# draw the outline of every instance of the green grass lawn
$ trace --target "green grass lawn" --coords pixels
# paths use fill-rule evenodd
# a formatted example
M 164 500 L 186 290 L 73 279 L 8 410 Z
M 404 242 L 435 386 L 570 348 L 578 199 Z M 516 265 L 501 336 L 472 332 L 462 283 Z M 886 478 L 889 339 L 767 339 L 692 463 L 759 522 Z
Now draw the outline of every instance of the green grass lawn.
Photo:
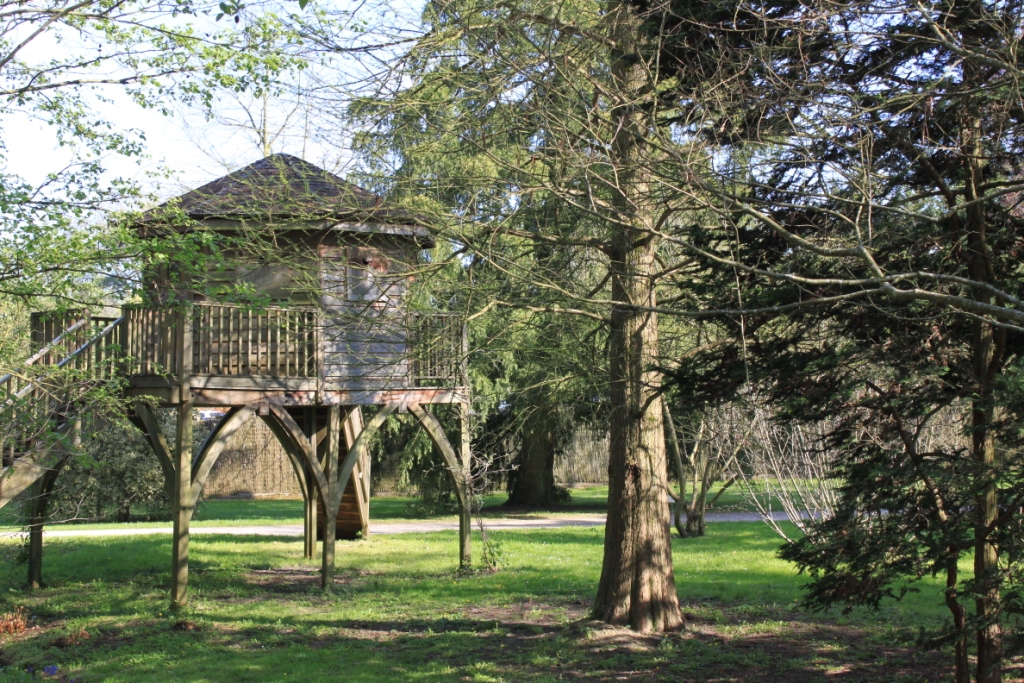
M 195 526 L 256 525 L 302 524 L 303 507 L 301 500 L 221 499 L 202 501 L 192 521 Z M 600 514 L 606 511 L 608 490 L 607 486 L 588 486 L 572 489 L 570 501 L 557 507 L 544 510 L 510 510 L 503 506 L 507 499 L 506 492 L 497 492 L 486 495 L 483 500 L 482 515 L 485 519 L 510 516 L 562 516 L 580 514 Z M 375 521 L 455 520 L 454 513 L 425 514 L 418 505 L 415 496 L 387 496 L 375 496 L 371 500 L 371 519 Z M 739 490 L 734 487 L 727 490 L 710 511 L 718 512 L 751 511 Z M 75 524 L 75 529 L 167 527 L 170 521 L 148 521 L 128 523 L 106 522 Z M 17 504 L 0 508 L 0 532 L 17 530 L 19 510 Z
M 707 537 L 673 541 L 677 585 L 689 622 L 683 634 L 644 637 L 586 619 L 600 571 L 603 529 L 589 528 L 491 532 L 505 561 L 501 572 L 455 576 L 457 541 L 455 532 L 385 536 L 338 544 L 336 589 L 328 597 L 319 592 L 316 563 L 301 559 L 301 538 L 198 536 L 192 540 L 191 605 L 177 614 L 167 611 L 169 543 L 165 536 L 48 540 L 43 574 L 49 586 L 38 592 L 23 591 L 24 567 L 13 566 L 14 541 L 0 542 L 0 613 L 23 605 L 32 616 L 31 629 L 0 643 L 0 682 L 29 680 L 28 668 L 59 667 L 56 678 L 65 682 L 230 681 L 555 681 L 559 680 L 730 681 L 929 681 L 949 679 L 948 652 L 921 652 L 913 645 L 918 627 L 932 628 L 946 618 L 937 584 L 877 613 L 809 615 L 795 609 L 803 579 L 774 555 L 780 541 L 761 523 L 709 524 Z

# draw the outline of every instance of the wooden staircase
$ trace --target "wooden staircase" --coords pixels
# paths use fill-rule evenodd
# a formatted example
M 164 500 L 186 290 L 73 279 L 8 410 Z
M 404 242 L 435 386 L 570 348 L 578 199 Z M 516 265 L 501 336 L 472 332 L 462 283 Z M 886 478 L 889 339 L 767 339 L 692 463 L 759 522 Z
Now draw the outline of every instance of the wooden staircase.
M 96 384 L 110 381 L 117 373 L 116 362 L 120 356 L 117 332 L 124 318 L 94 317 L 82 311 L 58 316 L 37 313 L 32 315 L 32 337 L 34 345 L 42 347 L 16 370 L 0 377 L 0 502 L 0 507 L 8 503 L 42 477 L 57 468 L 69 452 L 71 432 L 79 410 L 79 403 Z

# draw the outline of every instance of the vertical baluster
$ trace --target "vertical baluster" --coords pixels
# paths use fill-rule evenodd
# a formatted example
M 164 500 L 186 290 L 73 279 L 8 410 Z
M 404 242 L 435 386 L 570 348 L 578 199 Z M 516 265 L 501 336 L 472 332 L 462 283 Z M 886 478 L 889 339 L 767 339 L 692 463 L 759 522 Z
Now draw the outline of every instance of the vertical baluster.
M 138 358 L 138 314 L 137 310 L 130 310 L 130 324 L 128 329 L 127 344 L 128 348 L 127 351 L 131 359 L 132 367 L 141 375 L 141 365 Z
M 246 369 L 245 374 L 249 375 L 253 375 L 252 368 L 252 356 L 253 352 L 252 343 L 252 314 L 251 310 L 247 310 L 246 313 L 247 322 L 246 329 L 247 346 L 246 359 Z
M 257 310 L 256 315 L 256 375 L 263 375 L 263 313 Z
M 234 343 L 235 339 L 237 326 L 235 318 L 235 309 L 228 307 L 228 374 L 231 375 L 237 374 L 235 370 L 236 352 Z
M 136 364 L 139 374 L 146 374 L 144 364 L 145 360 L 143 354 L 144 312 L 141 308 L 136 312 L 135 325 L 135 352 Z
M 270 326 L 269 331 L 270 335 L 276 342 L 272 341 L 270 351 L 272 355 L 272 363 L 271 376 L 279 376 L 280 358 L 280 333 L 278 325 L 279 319 L 278 312 L 275 308 L 272 312 L 268 312 L 268 322 L 272 314 L 274 321 Z
M 194 304 L 194 308 L 195 314 L 193 319 L 194 349 L 193 374 L 207 374 L 206 363 L 207 348 L 206 347 L 206 338 L 208 333 L 206 323 L 207 307 Z
M 147 314 L 148 338 L 148 346 L 152 349 L 147 359 L 151 364 L 151 373 L 155 373 L 161 357 L 162 350 L 159 344 L 159 338 L 155 333 L 158 327 L 156 324 L 156 313 L 150 310 Z
M 213 366 L 212 347 L 213 343 L 212 322 L 212 308 L 209 306 L 204 306 L 203 313 L 204 323 L 204 345 L 203 354 L 204 358 L 203 369 L 204 374 L 214 374 L 212 366 Z
M 298 370 L 299 376 L 304 377 L 308 376 L 309 353 L 308 338 L 309 333 L 308 316 L 308 312 L 303 310 L 298 313 L 299 325 L 300 330 L 298 340 L 300 363 Z
M 296 313 L 296 344 L 297 356 L 296 375 L 300 377 L 305 377 L 306 373 L 306 312 L 300 309 Z
M 204 305 L 198 309 L 199 311 L 200 348 L 199 353 L 199 362 L 197 368 L 193 370 L 198 374 L 210 374 L 209 367 L 209 307 Z
M 150 355 L 154 350 L 151 343 L 150 336 L 149 321 L 150 311 L 144 309 L 141 316 L 140 341 L 140 357 L 144 359 L 145 367 L 144 374 L 151 374 L 150 362 Z
M 285 376 L 292 376 L 293 356 L 294 351 L 293 348 L 292 338 L 294 334 L 293 325 L 293 310 L 285 310 L 285 323 L 286 327 L 285 334 L 286 343 L 285 350 Z
M 176 376 L 180 375 L 181 365 L 179 337 L 182 331 L 182 315 L 180 309 L 165 313 L 166 326 L 167 353 L 168 355 L 168 369 Z
M 289 322 L 289 318 L 290 312 L 286 310 L 281 310 L 281 320 L 282 349 L 283 365 L 281 370 L 283 378 L 290 375 Z
M 223 306 L 218 306 L 214 309 L 217 311 L 217 375 L 224 375 L 224 310 Z

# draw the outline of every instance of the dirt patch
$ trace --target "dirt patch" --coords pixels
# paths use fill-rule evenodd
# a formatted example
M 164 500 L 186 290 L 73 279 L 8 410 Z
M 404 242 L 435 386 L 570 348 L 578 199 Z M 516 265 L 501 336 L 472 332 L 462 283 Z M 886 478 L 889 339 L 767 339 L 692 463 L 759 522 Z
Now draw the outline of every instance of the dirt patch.
M 543 601 L 526 600 L 515 605 L 501 606 L 485 606 L 473 607 L 460 611 L 466 619 L 506 629 L 517 630 L 524 630 L 530 633 L 535 633 L 537 628 L 561 628 L 568 622 L 579 621 L 585 617 L 589 609 L 589 604 L 581 600 Z
M 252 569 L 245 576 L 246 583 L 270 595 L 294 595 L 320 591 L 320 571 L 309 567 L 296 566 L 265 569 Z M 342 571 L 335 574 L 333 586 L 337 589 L 348 590 L 365 583 L 365 578 L 374 574 L 366 571 Z
M 92 636 L 85 628 L 80 628 L 68 632 L 55 638 L 53 644 L 56 648 L 64 649 L 77 646 L 90 639 Z

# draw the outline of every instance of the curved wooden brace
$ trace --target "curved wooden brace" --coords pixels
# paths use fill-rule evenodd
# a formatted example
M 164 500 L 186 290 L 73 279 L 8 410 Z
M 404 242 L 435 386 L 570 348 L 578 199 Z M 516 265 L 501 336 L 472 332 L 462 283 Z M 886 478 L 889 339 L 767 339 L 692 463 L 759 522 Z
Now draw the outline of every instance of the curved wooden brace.
M 356 463 L 359 459 L 361 452 L 368 449 L 370 441 L 388 417 L 398 409 L 399 405 L 394 403 L 383 406 L 363 427 L 349 449 L 339 471 L 338 483 L 329 505 L 326 510 L 327 514 L 337 516 L 343 494 Z
M 270 404 L 268 414 L 261 416 L 265 422 L 275 434 L 286 450 L 291 450 L 295 457 L 308 464 L 315 478 L 314 483 L 322 498 L 326 501 L 328 497 L 328 484 L 327 479 L 307 436 L 284 407 L 274 404 Z
M 407 407 L 417 418 L 440 451 L 448 467 L 449 473 L 453 477 L 460 506 L 465 506 L 468 502 L 466 487 L 466 476 L 461 463 L 442 426 L 435 416 L 418 404 L 411 404 Z
M 195 457 L 192 464 L 192 484 L 189 497 L 189 504 L 194 506 L 198 501 L 199 495 L 213 467 L 225 448 L 229 439 L 249 420 L 256 411 L 256 404 L 232 407 L 206 438 Z
M 303 459 L 299 459 L 295 454 L 292 449 L 284 448 L 284 451 L 291 465 L 299 483 L 300 492 L 304 500 L 308 500 L 313 493 L 310 489 L 309 482 L 307 482 L 303 465 Z
M 170 448 L 157 419 L 149 405 L 144 402 L 138 401 L 134 405 L 137 419 L 132 420 L 145 434 L 162 468 L 169 497 L 171 496 L 170 488 L 173 484 L 175 469 Z

